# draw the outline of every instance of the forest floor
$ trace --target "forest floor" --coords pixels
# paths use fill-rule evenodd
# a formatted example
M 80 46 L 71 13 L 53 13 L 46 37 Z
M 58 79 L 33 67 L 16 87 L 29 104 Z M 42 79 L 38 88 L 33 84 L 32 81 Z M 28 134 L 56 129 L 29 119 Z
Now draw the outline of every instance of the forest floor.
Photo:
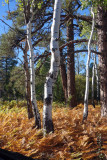
M 0 105 L 0 148 L 20 153 L 27 156 L 31 156 L 32 158 L 36 158 L 39 160 L 74 160 L 72 159 L 79 160 L 95 160 L 99 159 L 106 160 L 107 158 L 107 118 L 100 118 L 100 107 L 98 104 L 95 109 L 89 104 L 89 113 L 87 121 L 83 123 L 82 122 L 83 108 L 83 104 L 76 105 L 78 106 L 70 110 L 68 107 L 61 106 L 57 104 L 53 106 L 53 119 L 55 132 L 50 134 L 45 137 L 43 137 L 42 129 L 38 130 L 34 128 L 34 118 L 29 120 L 27 117 L 27 110 L 24 102 L 19 102 L 18 104 L 14 101 L 10 102 L 6 102 Z M 42 120 L 42 110 L 43 106 L 42 102 L 38 102 L 39 110 L 40 110 L 41 118 Z

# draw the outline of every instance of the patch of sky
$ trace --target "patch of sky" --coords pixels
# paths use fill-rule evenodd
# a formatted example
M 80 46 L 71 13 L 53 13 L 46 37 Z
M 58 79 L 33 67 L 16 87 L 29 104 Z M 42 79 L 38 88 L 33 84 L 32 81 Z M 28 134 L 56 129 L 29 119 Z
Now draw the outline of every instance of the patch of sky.
M 2 2 L 4 1 L 1 0 L 0 3 L 0 37 L 1 35 L 1 34 L 6 33 L 8 32 L 9 26 L 13 25 L 12 24 L 12 21 L 11 20 L 7 20 L 6 18 L 7 14 L 9 11 L 10 9 L 10 11 L 15 10 L 16 6 L 16 1 L 15 0 L 10 2 L 10 4 L 9 5 Z

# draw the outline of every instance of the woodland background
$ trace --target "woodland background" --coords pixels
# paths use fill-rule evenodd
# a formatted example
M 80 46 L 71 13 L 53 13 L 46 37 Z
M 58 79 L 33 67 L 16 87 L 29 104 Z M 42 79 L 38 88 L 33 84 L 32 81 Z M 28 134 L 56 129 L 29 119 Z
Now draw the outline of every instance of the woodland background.
M 29 70 L 29 54 L 26 38 L 26 21 L 30 19 L 30 9 L 28 4 L 24 6 L 24 2 L 27 4 L 30 0 L 18 0 L 15 4 L 15 8 L 11 10 L 10 4 L 14 1 L 5 1 L 2 7 L 8 6 L 8 10 L 6 12 L 6 16 L 0 20 L 8 27 L 7 31 L 0 35 L 0 148 L 6 149 L 12 151 L 18 152 L 27 156 L 31 156 L 32 158 L 57 160 L 61 159 L 66 160 L 76 159 L 81 160 L 107 159 L 107 117 L 101 117 L 100 88 L 100 77 L 98 55 L 100 54 L 98 45 L 97 6 L 103 6 L 104 11 L 107 13 L 107 2 L 106 0 L 95 2 L 96 1 L 73 0 L 75 1 L 69 0 L 62 1 L 61 19 L 59 39 L 60 57 L 61 55 L 60 64 L 60 68 L 57 79 L 53 88 L 53 108 L 52 113 L 54 128 L 54 133 L 47 134 L 44 138 L 43 134 L 43 130 L 35 128 L 34 119 L 29 113 L 30 99 L 30 94 L 27 89 L 30 78 L 27 74 Z M 36 0 L 34 9 L 35 14 L 32 20 L 32 29 L 31 38 L 34 54 L 35 85 L 36 97 L 42 123 L 42 118 L 44 98 L 44 83 L 50 67 L 50 59 L 51 55 L 50 50 L 51 29 L 53 13 L 54 1 L 47 1 Z M 87 46 L 90 35 L 92 23 L 92 16 L 90 10 L 92 3 L 94 7 L 95 19 L 95 25 L 93 39 L 91 46 L 92 53 L 89 68 L 89 76 L 90 74 L 89 83 L 89 114 L 87 119 L 83 124 L 82 120 L 83 116 L 84 99 L 86 80 L 86 68 L 87 54 L 88 50 Z M 99 80 L 95 74 L 95 78 L 94 89 L 94 97 L 92 97 L 92 83 L 94 60 L 96 54 L 96 61 Z M 26 9 L 26 18 L 24 15 L 24 9 Z M 7 22 L 11 20 L 11 24 Z M 107 20 L 106 22 L 105 21 L 107 27 Z

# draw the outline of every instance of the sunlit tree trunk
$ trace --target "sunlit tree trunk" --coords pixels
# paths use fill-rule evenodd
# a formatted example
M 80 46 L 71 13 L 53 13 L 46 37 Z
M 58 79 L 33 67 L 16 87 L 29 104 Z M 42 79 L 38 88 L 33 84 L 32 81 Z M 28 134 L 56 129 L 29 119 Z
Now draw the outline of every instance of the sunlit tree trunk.
M 39 113 L 37 106 L 36 100 L 35 87 L 35 78 L 34 63 L 34 56 L 32 44 L 31 39 L 31 20 L 29 20 L 29 22 L 27 24 L 27 40 L 29 48 L 30 56 L 30 78 L 31 88 L 30 86 L 31 90 L 31 100 L 34 113 L 35 121 L 35 127 L 40 128 L 41 128 L 40 114 Z
M 44 98 L 43 115 L 43 129 L 44 135 L 45 137 L 46 133 L 54 132 L 54 128 L 52 118 L 52 104 L 53 94 L 52 89 L 55 82 L 56 81 L 59 69 L 60 61 L 60 56 L 58 40 L 59 38 L 59 32 L 60 20 L 61 4 L 61 0 L 55 0 L 53 16 L 53 20 L 51 28 L 51 40 L 50 44 L 51 54 L 51 60 L 50 69 L 47 77 L 46 78 L 45 84 L 44 87 Z
M 99 6 L 98 9 L 97 19 L 98 23 L 97 21 L 99 27 L 98 32 L 98 44 L 99 52 L 101 52 L 101 55 L 99 55 L 99 63 L 100 79 L 100 94 L 101 110 L 101 116 L 107 116 L 107 9 L 103 9 L 105 8 Z
M 88 44 L 88 55 L 86 67 L 86 86 L 85 90 L 84 105 L 83 118 L 83 122 L 86 118 L 87 120 L 88 112 L 88 102 L 89 88 L 89 66 L 90 62 L 91 50 L 91 43 L 94 30 L 95 20 L 94 11 L 93 13 L 93 8 L 91 8 L 91 12 L 93 16 L 92 27 L 92 29 Z
M 94 89 L 95 77 L 95 61 L 96 57 L 94 55 L 94 61 L 92 71 L 92 104 L 95 109 L 94 96 Z
M 31 97 L 30 84 L 30 75 L 28 65 L 27 50 L 28 52 L 28 44 L 26 40 L 25 45 L 25 47 L 23 51 L 24 53 L 24 57 L 23 55 L 24 59 L 24 63 L 25 77 L 26 92 L 27 105 L 28 115 L 28 117 L 29 119 L 33 117 L 34 117 L 32 109 Z
M 33 111 L 34 116 L 35 120 L 35 127 L 39 129 L 40 127 L 41 129 L 41 123 L 39 111 L 37 107 L 36 99 L 35 90 L 35 77 L 34 62 L 34 56 L 32 43 L 31 38 L 31 30 L 32 32 L 31 24 L 32 24 L 31 22 L 33 18 L 34 14 L 33 9 L 34 3 L 35 1 L 33 0 L 32 2 L 28 0 L 26 4 L 26 1 L 21 2 L 23 3 L 24 14 L 26 27 L 27 35 L 27 40 L 30 56 L 29 55 L 30 61 L 30 86 L 31 96 L 31 100 Z

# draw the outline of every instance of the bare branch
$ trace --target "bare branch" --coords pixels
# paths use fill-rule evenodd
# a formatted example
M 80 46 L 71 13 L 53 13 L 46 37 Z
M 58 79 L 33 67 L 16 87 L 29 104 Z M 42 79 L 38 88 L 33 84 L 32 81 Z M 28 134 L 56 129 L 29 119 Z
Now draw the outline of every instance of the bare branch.
M 88 52 L 88 50 L 78 50 L 74 51 L 74 53 L 84 52 Z M 99 55 L 102 53 L 100 52 L 98 52 L 94 50 L 91 50 L 91 52 L 96 54 Z
M 76 40 L 70 41 L 65 44 L 61 46 L 60 45 L 60 49 L 62 49 L 67 46 L 71 44 L 76 43 L 88 42 L 88 40 L 86 39 L 79 39 L 81 40 Z M 96 43 L 96 41 L 93 41 L 93 43 Z

